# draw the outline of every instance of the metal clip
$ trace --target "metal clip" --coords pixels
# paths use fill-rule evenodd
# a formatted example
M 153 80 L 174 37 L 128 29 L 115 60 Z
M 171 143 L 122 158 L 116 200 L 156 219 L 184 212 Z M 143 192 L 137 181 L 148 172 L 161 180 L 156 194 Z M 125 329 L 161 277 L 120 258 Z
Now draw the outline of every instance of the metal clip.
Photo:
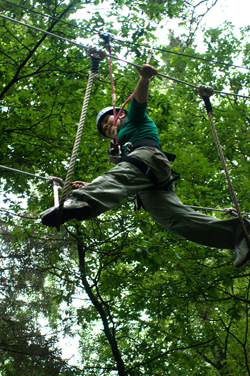
M 109 155 L 109 163 L 116 164 L 116 165 L 121 162 L 121 156 Z
M 133 145 L 131 142 L 129 142 L 125 143 L 122 147 L 122 151 L 124 151 L 126 147 L 126 150 L 125 155 L 127 155 L 132 151 Z
M 113 140 L 111 142 L 110 140 L 110 145 L 108 151 L 107 150 L 109 157 L 109 163 L 111 163 L 118 164 L 121 160 L 122 153 L 121 151 L 121 147 L 118 143 L 117 145 Z
M 112 41 L 113 41 L 115 36 L 113 36 L 115 35 L 108 32 L 104 32 L 106 31 L 103 32 L 99 34 L 100 38 L 102 38 L 106 44 L 108 44 Z

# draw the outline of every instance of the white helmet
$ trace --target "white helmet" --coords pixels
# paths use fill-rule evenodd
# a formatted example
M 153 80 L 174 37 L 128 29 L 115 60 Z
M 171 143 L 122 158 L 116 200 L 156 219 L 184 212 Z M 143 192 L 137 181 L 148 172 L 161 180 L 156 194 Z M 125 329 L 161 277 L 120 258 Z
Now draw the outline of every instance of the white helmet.
M 106 132 L 103 132 L 101 124 L 101 118 L 106 115 L 111 114 L 109 115 L 113 115 L 113 107 L 107 107 L 103 109 L 98 113 L 98 114 L 96 118 L 96 123 L 98 130 L 103 136 L 107 137 L 105 133 Z M 120 109 L 119 107 L 115 107 L 116 112 L 118 113 Z M 128 112 L 126 110 L 122 110 L 126 113 Z

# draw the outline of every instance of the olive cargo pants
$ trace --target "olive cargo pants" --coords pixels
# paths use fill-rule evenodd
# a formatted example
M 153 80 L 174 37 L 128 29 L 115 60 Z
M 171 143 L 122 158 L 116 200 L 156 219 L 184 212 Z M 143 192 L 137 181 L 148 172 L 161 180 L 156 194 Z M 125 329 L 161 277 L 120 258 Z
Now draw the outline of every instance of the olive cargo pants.
M 139 169 L 130 163 L 126 162 L 121 162 L 107 172 L 95 179 L 85 187 L 74 190 L 68 196 L 69 198 L 87 202 L 91 208 L 91 214 L 85 219 L 91 219 L 115 207 L 128 197 L 137 192 L 145 210 L 159 223 L 169 230 L 191 241 L 202 245 L 220 248 L 234 249 L 243 236 L 241 227 L 238 218 L 234 218 L 222 220 L 216 218 L 193 210 L 187 207 L 183 204 L 172 190 L 149 190 L 154 184 Z M 160 184 L 166 182 L 170 179 L 171 169 L 168 159 L 156 148 L 146 147 L 141 147 L 129 154 L 138 159 L 143 161 L 150 166 L 157 177 Z M 248 231 L 250 230 L 250 222 L 245 220 Z

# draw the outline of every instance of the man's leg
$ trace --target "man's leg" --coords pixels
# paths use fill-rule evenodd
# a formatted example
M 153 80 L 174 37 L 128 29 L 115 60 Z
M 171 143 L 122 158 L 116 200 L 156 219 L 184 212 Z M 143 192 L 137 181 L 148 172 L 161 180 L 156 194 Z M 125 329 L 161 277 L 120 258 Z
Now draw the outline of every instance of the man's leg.
M 69 194 L 64 206 L 61 224 L 68 220 L 75 218 L 79 220 L 91 219 L 117 206 L 130 195 L 151 187 L 154 185 L 147 176 L 131 163 L 126 162 L 122 162 L 112 168 L 107 172 L 100 176 L 84 187 L 74 190 Z M 140 147 L 130 154 L 130 155 L 144 162 L 152 168 L 160 183 L 169 179 L 171 167 L 167 159 L 157 148 Z M 43 225 L 51 226 L 56 226 L 57 208 L 50 208 L 42 218 Z
M 80 221 L 93 218 L 119 205 L 124 199 L 138 191 L 153 186 L 152 182 L 136 167 L 130 163 L 122 162 L 102 175 L 93 180 L 91 183 L 81 188 L 72 191 L 68 196 L 64 204 L 61 221 L 62 224 L 71 219 L 76 219 Z M 54 207 L 47 210 L 42 217 L 42 223 L 47 226 L 55 227 L 57 222 L 57 208 Z
M 154 190 L 148 190 L 139 193 L 139 196 L 145 209 L 153 218 L 167 229 L 180 235 L 189 240 L 199 244 L 218 248 L 233 249 L 238 245 L 243 236 L 242 232 L 242 228 L 237 217 L 236 218 L 221 220 L 211 216 L 203 214 L 185 206 L 179 199 L 174 192 L 170 191 Z M 250 232 L 250 222 L 245 220 L 246 227 Z
M 74 200 L 86 202 L 91 208 L 91 212 L 87 219 L 93 218 L 117 206 L 129 196 L 133 196 L 134 192 L 148 188 L 153 185 L 149 179 L 136 167 L 130 163 L 122 162 L 102 175 L 98 177 L 86 186 L 73 191 L 67 196 Z

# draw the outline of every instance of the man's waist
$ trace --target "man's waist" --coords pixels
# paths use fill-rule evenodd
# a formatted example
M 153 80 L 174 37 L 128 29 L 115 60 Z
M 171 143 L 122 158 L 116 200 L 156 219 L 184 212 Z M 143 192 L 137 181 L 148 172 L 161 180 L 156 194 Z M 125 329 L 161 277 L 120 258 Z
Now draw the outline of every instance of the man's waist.
M 125 151 L 126 149 L 125 155 L 129 155 L 130 153 L 138 148 L 143 147 L 151 147 L 156 148 L 162 152 L 168 159 L 168 160 L 173 162 L 175 160 L 176 156 L 176 155 L 169 153 L 164 152 L 159 144 L 158 145 L 155 141 L 148 139 L 141 139 L 139 140 L 138 140 L 133 143 L 126 143 L 122 148 L 126 147 Z

